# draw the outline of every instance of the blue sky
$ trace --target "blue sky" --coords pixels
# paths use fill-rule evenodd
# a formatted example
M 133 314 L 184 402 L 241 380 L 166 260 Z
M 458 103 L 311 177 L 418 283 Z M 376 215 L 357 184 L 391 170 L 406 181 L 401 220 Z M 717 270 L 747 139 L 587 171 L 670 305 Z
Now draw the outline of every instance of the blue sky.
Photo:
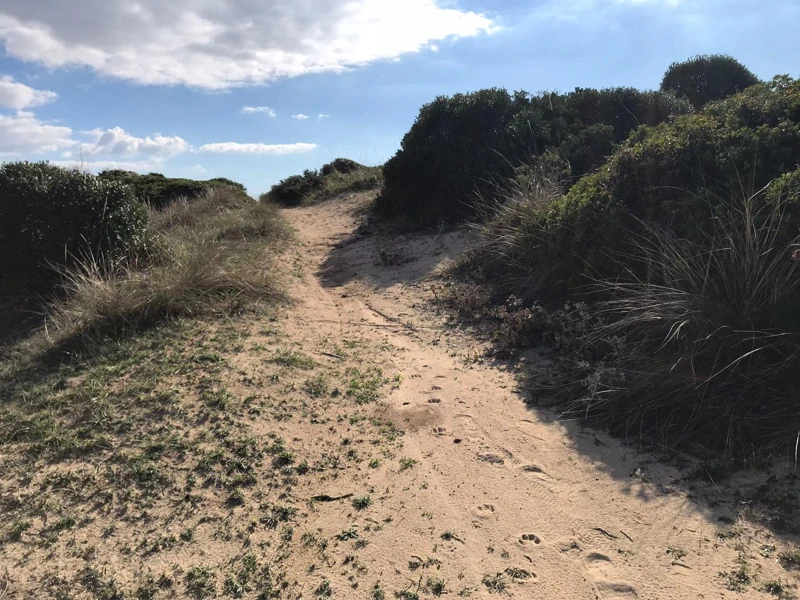
M 0 160 L 50 160 L 91 170 L 122 168 L 202 179 L 223 176 L 242 182 L 256 196 L 281 178 L 344 156 L 369 164 L 380 164 L 395 152 L 421 106 L 436 96 L 494 86 L 534 91 L 627 85 L 655 89 L 669 63 L 702 53 L 729 53 L 765 79 L 784 72 L 797 77 L 800 64 L 800 2 L 796 0 L 436 0 L 121 0 L 4 0 L 0 7 Z

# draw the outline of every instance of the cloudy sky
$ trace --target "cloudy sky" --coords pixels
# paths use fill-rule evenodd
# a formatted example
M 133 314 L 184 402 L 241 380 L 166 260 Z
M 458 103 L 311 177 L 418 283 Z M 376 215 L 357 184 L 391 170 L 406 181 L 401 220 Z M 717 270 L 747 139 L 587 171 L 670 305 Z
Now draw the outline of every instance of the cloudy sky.
M 82 165 L 85 169 L 121 168 L 197 178 L 225 176 L 242 182 L 256 195 L 283 177 L 343 155 L 369 164 L 380 164 L 395 152 L 421 105 L 436 96 L 494 86 L 532 91 L 627 85 L 654 89 L 669 63 L 703 53 L 730 53 L 765 79 L 779 73 L 800 74 L 800 2 L 792 0 L 409 0 L 3 0 L 0 4 L 0 160 L 41 160 Z

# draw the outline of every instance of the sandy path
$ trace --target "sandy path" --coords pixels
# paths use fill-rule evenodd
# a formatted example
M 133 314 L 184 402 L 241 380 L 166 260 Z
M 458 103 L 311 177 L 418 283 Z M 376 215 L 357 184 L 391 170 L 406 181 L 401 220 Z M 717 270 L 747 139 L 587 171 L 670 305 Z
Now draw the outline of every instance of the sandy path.
M 452 597 L 462 590 L 475 598 L 494 597 L 481 579 L 515 566 L 536 576 L 520 584 L 506 574 L 507 593 L 519 598 L 586 599 L 641 598 L 660 599 L 769 597 L 751 587 L 745 593 L 726 590 L 719 572 L 735 570 L 742 559 L 757 560 L 756 548 L 771 542 L 768 532 L 749 529 L 737 540 L 722 540 L 716 533 L 730 527 L 717 519 L 736 516 L 736 508 L 722 496 L 715 508 L 694 499 L 686 486 L 676 485 L 684 474 L 626 448 L 604 434 L 559 423 L 523 404 L 514 374 L 494 366 L 464 359 L 478 351 L 480 343 L 442 327 L 441 319 L 425 306 L 431 292 L 418 280 L 459 250 L 462 240 L 459 234 L 381 239 L 375 235 L 354 235 L 364 195 L 285 212 L 303 241 L 299 267 L 304 276 L 293 292 L 301 301 L 288 317 L 288 329 L 302 337 L 371 335 L 397 348 L 391 360 L 404 379 L 387 400 L 388 410 L 406 430 L 403 453 L 419 462 L 404 480 L 371 480 L 395 520 L 368 547 L 370 573 L 388 584 L 386 592 L 414 585 L 420 575 L 444 577 Z M 761 560 L 759 580 L 793 578 L 772 561 Z M 410 557 L 437 557 L 438 568 L 409 572 Z M 381 251 L 413 261 L 394 267 L 379 266 L 376 257 Z M 452 531 L 457 539 L 441 539 L 444 531 Z M 353 597 L 370 597 L 363 586 Z

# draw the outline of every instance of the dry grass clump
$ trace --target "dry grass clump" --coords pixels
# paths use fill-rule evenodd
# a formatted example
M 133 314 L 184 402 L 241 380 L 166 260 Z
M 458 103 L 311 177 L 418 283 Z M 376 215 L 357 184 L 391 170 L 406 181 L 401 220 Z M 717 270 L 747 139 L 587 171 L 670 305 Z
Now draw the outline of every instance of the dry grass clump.
M 479 272 L 483 278 L 490 280 L 493 288 L 499 296 L 513 295 L 526 301 L 540 298 L 547 293 L 552 276 L 552 269 L 562 257 L 553 242 L 554 236 L 543 228 L 539 215 L 554 201 L 563 196 L 563 187 L 557 169 L 535 168 L 519 174 L 506 185 L 498 184 L 491 200 L 481 199 L 474 203 L 479 207 L 482 218 L 472 225 L 475 243 L 462 262 L 463 266 L 473 272 Z
M 797 374 L 800 369 L 800 323 L 795 310 L 800 297 L 800 265 L 795 259 L 800 237 L 788 235 L 787 208 L 796 200 L 785 196 L 769 203 L 764 191 L 731 202 L 728 212 L 716 218 L 713 233 L 700 243 L 686 241 L 652 226 L 645 227 L 646 235 L 634 238 L 631 259 L 642 268 L 638 277 L 631 269 L 620 279 L 598 281 L 593 289 L 607 299 L 588 305 L 595 324 L 580 344 L 598 359 L 586 380 L 589 393 L 569 408 L 580 413 L 610 418 L 614 425 L 637 429 L 652 425 L 671 440 L 698 439 L 732 444 L 797 435 Z
M 151 210 L 149 248 L 145 256 L 134 256 L 120 264 L 110 265 L 92 258 L 83 261 L 76 267 L 63 272 L 64 295 L 48 307 L 44 334 L 49 345 L 59 346 L 79 339 L 98 341 L 150 325 L 167 318 L 194 315 L 211 311 L 238 309 L 249 303 L 263 300 L 274 301 L 282 296 L 272 267 L 274 254 L 289 237 L 289 231 L 272 204 L 253 200 L 235 190 L 219 188 L 209 190 L 195 200 L 181 199 L 160 210 Z
M 526 347 L 545 337 L 557 348 L 563 368 L 560 390 L 539 389 L 559 404 L 567 416 L 590 419 L 626 435 L 649 434 L 671 444 L 695 440 L 730 450 L 744 445 L 793 441 L 798 429 L 797 374 L 800 370 L 800 320 L 796 308 L 800 299 L 800 267 L 796 219 L 797 198 L 768 189 L 718 202 L 710 233 L 689 242 L 664 228 L 638 220 L 638 234 L 630 233 L 626 253 L 613 259 L 617 277 L 598 279 L 583 288 L 583 302 L 570 302 L 558 310 L 547 309 L 533 299 L 547 298 L 548 268 L 560 260 L 540 215 L 559 194 L 551 179 L 523 190 L 518 184 L 477 230 L 477 242 L 466 264 L 480 267 L 497 297 L 513 299 L 489 314 L 499 319 L 499 337 Z

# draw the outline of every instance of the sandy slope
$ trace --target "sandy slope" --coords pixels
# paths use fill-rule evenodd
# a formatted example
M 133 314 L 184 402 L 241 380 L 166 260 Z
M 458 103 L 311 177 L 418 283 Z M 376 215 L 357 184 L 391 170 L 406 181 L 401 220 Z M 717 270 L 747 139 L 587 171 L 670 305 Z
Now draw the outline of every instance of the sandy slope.
M 429 306 L 430 284 L 419 281 L 460 250 L 463 234 L 388 237 L 355 233 L 366 196 L 358 195 L 316 206 L 284 211 L 302 240 L 299 277 L 292 294 L 301 301 L 288 315 L 287 332 L 301 340 L 369 336 L 397 349 L 391 357 L 395 371 L 402 374 L 402 384 L 388 397 L 386 410 L 406 431 L 403 454 L 419 462 L 404 479 L 376 473 L 369 479 L 391 521 L 360 556 L 370 576 L 385 583 L 388 597 L 396 589 L 423 590 L 428 576 L 444 577 L 451 596 L 493 597 L 483 578 L 515 567 L 536 574 L 522 583 L 505 574 L 506 593 L 519 598 L 577 599 L 608 598 L 684 599 L 689 598 L 767 598 L 758 583 L 776 579 L 794 583 L 798 579 L 758 549 L 785 543 L 767 531 L 737 520 L 738 508 L 731 491 L 690 487 L 681 471 L 634 452 L 604 434 L 561 423 L 525 404 L 512 371 L 473 359 L 481 352 L 481 343 L 447 328 Z M 755 579 L 742 593 L 726 589 L 721 572 L 732 572 L 745 563 Z M 334 503 L 319 506 L 311 525 L 331 530 L 344 509 Z M 427 568 L 408 569 L 413 558 L 436 558 Z M 379 254 L 404 263 L 397 266 L 382 266 Z M 370 597 L 364 585 L 351 597 Z M 717 534 L 734 531 L 728 538 Z

